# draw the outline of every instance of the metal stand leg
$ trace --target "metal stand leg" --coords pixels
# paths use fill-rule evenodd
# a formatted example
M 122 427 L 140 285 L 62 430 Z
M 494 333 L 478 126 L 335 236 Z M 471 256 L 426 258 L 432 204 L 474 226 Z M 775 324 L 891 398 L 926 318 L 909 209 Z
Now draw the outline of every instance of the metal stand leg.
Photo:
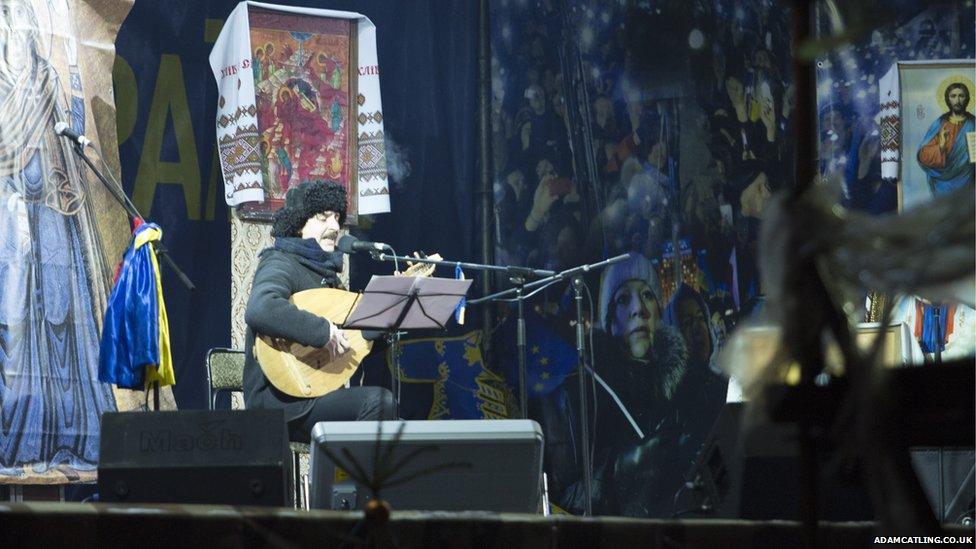
M 391 386 L 394 396 L 394 418 L 399 420 L 400 416 L 401 384 L 400 373 L 399 341 L 400 337 L 399 332 L 393 332 L 390 336 L 390 341 L 392 357 L 392 369 Z
M 304 496 L 302 489 L 301 476 L 300 453 L 292 451 L 292 457 L 293 473 L 292 477 L 293 487 L 292 491 L 294 508 L 301 509 Z
M 516 342 L 517 346 L 518 364 L 519 400 L 521 419 L 527 419 L 527 403 L 528 399 L 526 383 L 526 335 L 524 309 L 523 289 L 524 279 L 517 277 L 513 277 L 512 282 L 516 284 L 517 322 L 516 328 L 517 332 Z
M 551 508 L 548 493 L 548 487 L 547 474 L 543 472 L 541 479 L 542 485 L 542 499 L 541 504 L 542 512 L 543 516 L 551 516 Z
M 590 461 L 590 442 L 586 393 L 585 343 L 582 306 L 582 287 L 583 281 L 581 277 L 577 276 L 573 280 L 573 284 L 576 312 L 577 377 L 579 392 L 580 438 L 580 444 L 582 451 L 582 461 L 584 488 L 584 514 L 592 517 L 592 471 Z

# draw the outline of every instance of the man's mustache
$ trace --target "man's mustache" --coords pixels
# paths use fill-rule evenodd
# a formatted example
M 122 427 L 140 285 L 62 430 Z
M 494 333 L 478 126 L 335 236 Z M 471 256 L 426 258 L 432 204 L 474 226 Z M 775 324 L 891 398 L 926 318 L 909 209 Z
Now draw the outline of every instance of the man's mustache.
M 324 240 L 335 240 L 338 236 L 338 231 L 334 230 L 327 230 L 321 235 L 321 239 Z

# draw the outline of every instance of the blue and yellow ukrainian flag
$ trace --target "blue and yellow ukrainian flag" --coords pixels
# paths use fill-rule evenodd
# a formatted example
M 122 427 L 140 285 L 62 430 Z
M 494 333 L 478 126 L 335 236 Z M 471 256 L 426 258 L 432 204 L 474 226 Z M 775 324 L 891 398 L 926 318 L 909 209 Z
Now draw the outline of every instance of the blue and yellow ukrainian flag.
M 176 384 L 171 356 L 167 315 L 163 298 L 160 271 L 155 251 L 151 243 L 160 240 L 162 232 L 157 224 L 141 224 L 134 232 L 132 241 L 124 256 L 120 273 L 110 296 L 103 327 L 99 359 L 99 380 L 117 385 L 122 388 L 143 388 L 155 381 L 161 386 Z

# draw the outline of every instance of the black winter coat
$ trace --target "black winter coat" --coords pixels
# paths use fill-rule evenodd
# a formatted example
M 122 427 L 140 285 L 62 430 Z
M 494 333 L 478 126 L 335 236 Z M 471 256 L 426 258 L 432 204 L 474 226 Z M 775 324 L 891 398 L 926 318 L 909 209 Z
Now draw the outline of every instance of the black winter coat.
M 314 288 L 335 287 L 337 278 L 335 272 L 305 259 L 298 255 L 274 248 L 266 248 L 261 253 L 245 315 L 246 330 L 245 351 L 246 358 L 243 379 L 245 406 L 249 409 L 282 409 L 288 422 L 303 417 L 311 408 L 315 400 L 292 397 L 274 388 L 264 375 L 254 354 L 255 333 L 288 339 L 307 346 L 321 347 L 327 344 L 330 338 L 331 325 L 326 319 L 297 308 L 288 300 L 293 293 Z

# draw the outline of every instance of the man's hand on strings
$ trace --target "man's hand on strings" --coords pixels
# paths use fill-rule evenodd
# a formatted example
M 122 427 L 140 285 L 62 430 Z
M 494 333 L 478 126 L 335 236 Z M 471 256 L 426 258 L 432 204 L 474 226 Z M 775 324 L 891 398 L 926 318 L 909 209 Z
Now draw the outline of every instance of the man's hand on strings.
M 333 324 L 330 331 L 330 338 L 325 347 L 331 354 L 334 358 L 340 356 L 349 350 L 350 344 L 343 330 L 342 330 Z
M 402 272 L 395 272 L 394 276 L 430 276 L 436 265 L 427 263 L 407 261 L 407 268 Z M 442 257 L 438 254 L 428 255 L 422 252 L 415 252 L 413 254 L 413 258 L 421 259 L 442 260 Z

